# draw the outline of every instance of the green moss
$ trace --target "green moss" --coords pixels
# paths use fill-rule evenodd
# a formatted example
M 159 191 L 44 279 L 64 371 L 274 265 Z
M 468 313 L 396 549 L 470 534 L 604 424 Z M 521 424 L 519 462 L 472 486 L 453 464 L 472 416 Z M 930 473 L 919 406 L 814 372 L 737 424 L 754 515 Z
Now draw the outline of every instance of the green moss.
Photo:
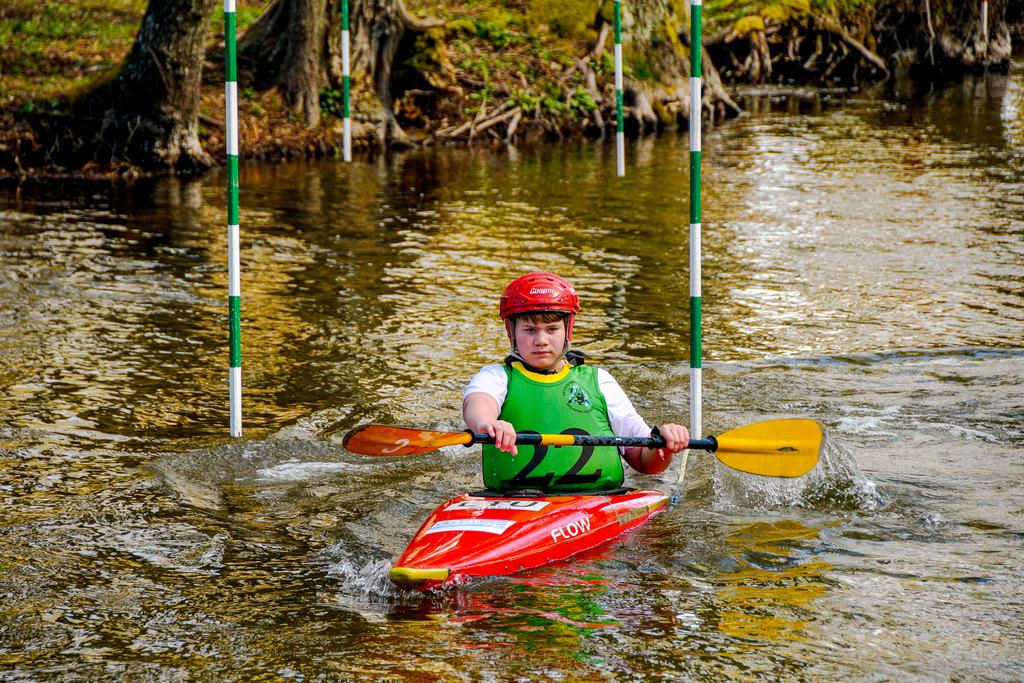
M 764 20 L 771 20 L 780 23 L 785 23 L 789 18 L 790 14 L 788 9 L 782 5 L 773 5 L 763 9 L 760 15 Z
M 764 0 L 709 0 L 704 5 L 705 9 L 703 15 L 709 23 L 725 25 L 731 24 L 749 15 L 757 15 L 761 9 L 769 3 Z
M 838 16 L 842 16 L 852 14 L 867 6 L 872 6 L 876 4 L 878 0 L 811 0 L 811 5 L 814 10 L 820 13 L 826 13 Z M 933 8 L 942 4 L 942 0 L 937 0 L 932 5 Z
M 444 58 L 442 54 L 445 43 L 445 28 L 432 28 L 417 36 L 411 55 L 406 61 L 408 65 L 422 72 L 435 72 L 442 69 L 442 62 Z
M 599 12 L 603 10 L 601 0 L 530 0 L 528 18 L 540 24 L 547 24 L 556 35 L 569 38 L 585 38 L 592 32 Z
M 471 35 L 476 33 L 476 23 L 473 19 L 464 17 L 448 21 L 445 25 L 446 30 L 454 34 L 460 33 L 467 35 Z
M 610 74 L 614 73 L 614 57 L 610 52 L 606 51 L 600 55 L 598 59 L 593 62 L 592 67 L 597 74 Z
M 512 93 L 512 98 L 516 105 L 520 107 L 525 112 L 530 112 L 534 111 L 541 101 L 542 97 L 531 90 L 526 90 L 514 89 Z
M 566 113 L 567 108 L 563 100 L 556 95 L 549 95 L 542 100 L 542 107 L 551 113 L 556 114 Z
M 764 18 L 759 15 L 751 15 L 743 17 L 736 21 L 733 28 L 736 33 L 740 35 L 746 35 L 758 31 L 764 31 L 765 27 Z
M 623 71 L 636 80 L 647 82 L 656 82 L 658 78 L 658 72 L 647 56 L 629 51 L 624 57 Z
M 811 11 L 810 0 L 783 0 L 780 4 L 793 10 L 799 13 L 807 13 Z
M 677 123 L 676 118 L 673 113 L 668 110 L 659 98 L 653 98 L 651 104 L 655 115 L 663 126 L 671 126 Z
M 585 88 L 578 85 L 571 99 L 571 106 L 585 112 L 590 112 L 598 108 L 591 95 Z
M 483 19 L 477 19 L 474 23 L 474 32 L 477 37 L 491 41 L 494 45 L 500 49 L 508 46 L 511 34 L 500 23 Z
M 489 81 L 490 73 L 489 60 L 483 57 L 479 58 L 467 57 L 457 61 L 456 64 L 462 70 L 480 77 L 485 83 Z
M 664 39 L 671 44 L 676 54 L 683 58 L 688 57 L 689 51 L 682 43 L 679 38 L 680 28 L 673 17 L 666 17 L 662 27 Z

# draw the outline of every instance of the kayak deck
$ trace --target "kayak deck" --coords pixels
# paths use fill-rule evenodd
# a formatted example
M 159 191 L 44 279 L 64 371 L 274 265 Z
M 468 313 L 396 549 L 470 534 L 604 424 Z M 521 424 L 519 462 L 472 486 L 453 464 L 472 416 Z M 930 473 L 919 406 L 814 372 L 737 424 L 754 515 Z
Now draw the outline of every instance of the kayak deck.
M 502 494 L 486 492 L 459 495 L 443 503 L 426 520 L 389 572 L 389 578 L 396 584 L 423 590 L 458 581 L 461 577 L 507 575 L 565 559 L 580 552 L 599 546 L 644 523 L 651 517 L 667 508 L 668 496 L 656 490 L 625 490 L 596 494 L 541 494 L 537 492 Z

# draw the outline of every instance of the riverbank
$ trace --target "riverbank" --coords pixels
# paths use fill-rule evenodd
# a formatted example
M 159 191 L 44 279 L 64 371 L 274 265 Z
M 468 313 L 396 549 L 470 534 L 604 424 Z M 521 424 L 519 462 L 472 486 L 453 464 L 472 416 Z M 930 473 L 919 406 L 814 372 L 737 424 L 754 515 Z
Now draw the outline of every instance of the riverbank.
M 611 27 L 612 3 L 527 1 L 513 3 L 408 1 L 410 15 L 435 24 L 402 40 L 390 80 L 390 125 L 382 126 L 382 105 L 368 74 L 353 74 L 353 144 L 358 149 L 437 144 L 508 144 L 579 136 L 603 137 L 615 130 L 615 101 Z M 888 78 L 895 68 L 912 68 L 919 58 L 899 36 L 911 30 L 909 14 L 879 14 L 879 2 L 812 0 L 718 0 L 705 3 L 705 116 L 719 121 L 740 113 L 733 94 L 737 86 L 767 84 L 852 89 Z M 87 162 L 70 166 L 60 156 L 57 129 L 68 125 L 69 102 L 96 83 L 115 76 L 145 10 L 144 0 L 85 0 L 73 9 L 54 1 L 13 0 L 0 14 L 0 38 L 9 48 L 0 59 L 0 175 L 134 177 L 146 172 L 129 162 Z M 690 114 L 682 70 L 689 56 L 687 7 L 667 11 L 652 34 L 644 3 L 623 3 L 626 133 L 632 137 L 685 124 Z M 340 155 L 342 133 L 340 87 L 329 85 L 320 91 L 320 125 L 311 128 L 289 108 L 275 89 L 258 91 L 241 80 L 239 105 L 242 158 L 270 161 Z M 221 9 L 211 20 L 197 131 L 203 148 L 215 159 L 224 159 Z M 264 1 L 241 0 L 238 12 L 239 35 L 264 11 Z M 986 61 L 975 48 L 965 68 L 996 68 L 1009 61 Z M 935 25 L 942 29 L 941 1 L 936 3 Z M 949 78 L 949 65 L 931 71 Z

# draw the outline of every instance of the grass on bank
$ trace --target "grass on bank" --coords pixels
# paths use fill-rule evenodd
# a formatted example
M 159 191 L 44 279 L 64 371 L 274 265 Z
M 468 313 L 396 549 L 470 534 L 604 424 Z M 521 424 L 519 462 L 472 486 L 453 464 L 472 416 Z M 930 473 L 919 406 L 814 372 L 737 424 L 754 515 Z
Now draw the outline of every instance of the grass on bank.
M 0 10 L 0 76 L 0 106 L 37 100 L 46 100 L 81 90 L 95 80 L 115 71 L 130 49 L 147 5 L 147 0 L 3 0 Z M 238 10 L 238 24 L 243 31 L 256 19 L 266 6 L 265 0 L 240 0 Z M 219 33 L 223 24 L 223 8 L 218 4 L 211 21 L 211 33 Z
M 0 5 L 0 96 L 0 107 L 34 100 L 44 101 L 81 90 L 93 81 L 114 73 L 130 49 L 148 0 L 4 0 Z M 593 43 L 597 32 L 587 20 L 599 12 L 610 20 L 612 0 L 407 0 L 407 9 L 419 16 L 434 16 L 463 25 L 466 44 L 478 40 L 490 43 L 497 49 L 518 51 L 524 63 L 527 56 L 550 62 L 571 62 L 576 43 Z M 773 5 L 811 2 L 814 6 L 859 5 L 873 0 L 710 0 L 704 16 L 710 21 L 730 21 Z M 237 17 L 240 35 L 265 9 L 271 0 L 239 0 Z M 218 2 L 210 23 L 211 40 L 220 33 L 223 22 L 223 8 Z M 465 61 L 464 65 L 486 80 L 495 63 L 474 66 Z M 462 48 L 463 58 L 475 51 Z M 679 0 L 681 11 L 689 4 Z

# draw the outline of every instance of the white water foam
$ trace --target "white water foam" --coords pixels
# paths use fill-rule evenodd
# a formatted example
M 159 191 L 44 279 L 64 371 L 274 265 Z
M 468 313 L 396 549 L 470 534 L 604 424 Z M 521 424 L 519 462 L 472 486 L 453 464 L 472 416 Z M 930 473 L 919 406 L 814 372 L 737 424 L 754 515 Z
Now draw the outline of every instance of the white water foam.
M 826 436 L 822 445 L 819 463 L 813 470 L 802 477 L 790 479 L 763 477 L 739 472 L 720 465 L 715 478 L 715 506 L 720 508 L 773 509 L 781 507 L 797 507 L 815 509 L 848 509 L 875 510 L 885 505 L 885 498 L 877 489 L 876 484 L 862 473 L 848 448 L 833 438 Z
M 327 571 L 327 575 L 338 580 L 345 586 L 343 595 L 357 594 L 363 596 L 385 597 L 392 598 L 400 593 L 399 589 L 391 582 L 387 575 L 391 565 L 390 559 L 357 559 L 351 556 L 342 543 L 337 543 L 323 550 L 322 554 L 329 564 Z
M 304 481 L 332 475 L 343 471 L 355 469 L 352 465 L 340 462 L 303 462 L 295 460 L 290 460 L 268 468 L 263 468 L 256 471 L 257 479 L 264 481 Z

